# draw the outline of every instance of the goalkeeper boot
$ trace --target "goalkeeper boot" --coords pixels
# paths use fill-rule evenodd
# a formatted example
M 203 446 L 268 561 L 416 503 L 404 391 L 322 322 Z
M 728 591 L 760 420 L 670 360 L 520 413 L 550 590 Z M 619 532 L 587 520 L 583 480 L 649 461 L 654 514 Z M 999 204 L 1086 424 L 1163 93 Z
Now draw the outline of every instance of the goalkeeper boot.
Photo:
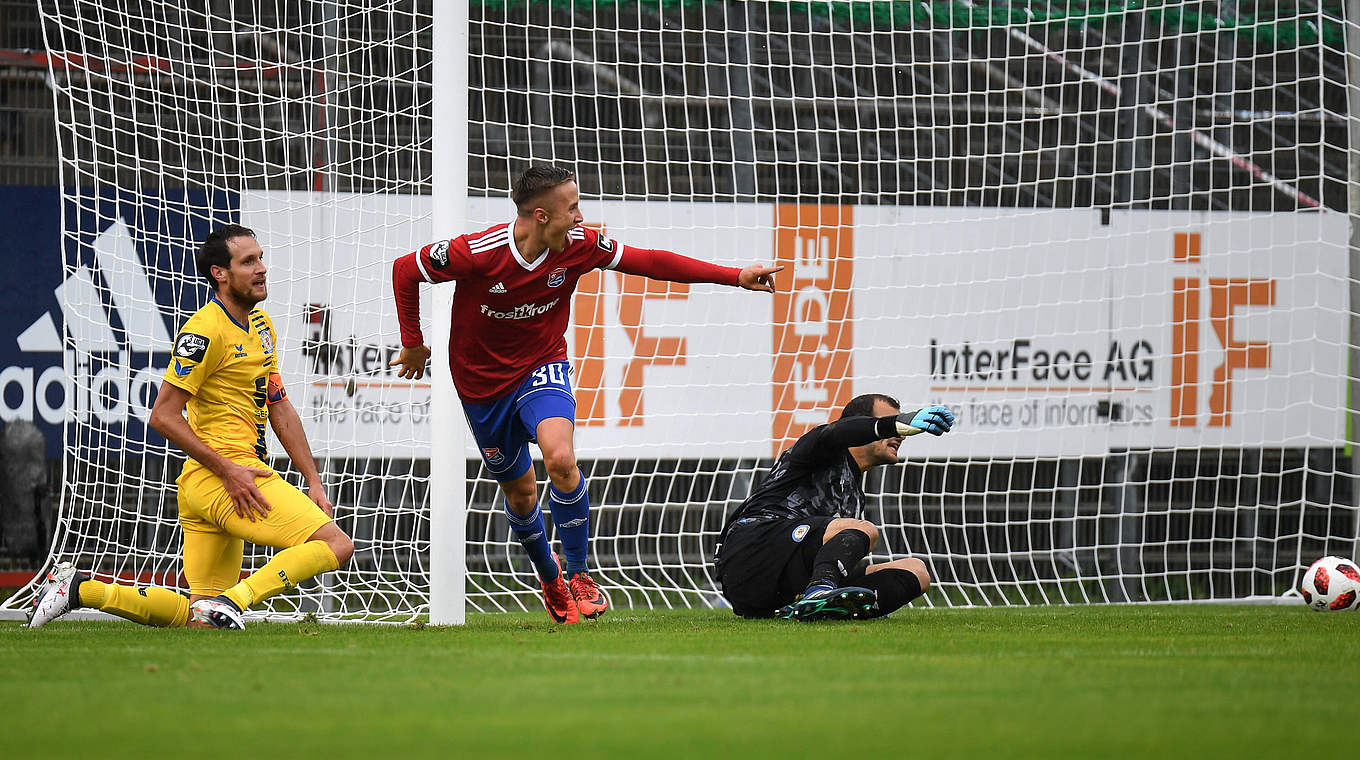
M 244 620 L 242 612 L 230 600 L 223 596 L 218 596 L 213 598 L 207 598 L 196 601 L 190 606 L 190 618 L 192 622 L 219 629 L 244 630 Z
M 35 596 L 32 608 L 28 612 L 28 628 L 40 627 L 65 614 L 79 606 L 78 586 L 86 577 L 77 572 L 71 563 L 64 562 L 55 566 L 49 573 Z
M 580 614 L 577 604 L 561 570 L 560 561 L 554 553 L 554 560 L 558 566 L 558 576 L 551 581 L 541 581 L 545 607 L 554 621 L 560 624 L 573 624 L 578 623 Z
M 876 593 L 871 589 L 850 586 L 838 587 L 827 584 L 818 584 L 809 587 L 798 599 L 778 612 L 777 617 L 807 622 L 822 620 L 843 620 L 873 617 L 876 601 Z
M 609 609 L 609 601 L 588 573 L 584 572 L 578 572 L 567 582 L 578 607 L 581 617 L 592 619 L 602 616 Z

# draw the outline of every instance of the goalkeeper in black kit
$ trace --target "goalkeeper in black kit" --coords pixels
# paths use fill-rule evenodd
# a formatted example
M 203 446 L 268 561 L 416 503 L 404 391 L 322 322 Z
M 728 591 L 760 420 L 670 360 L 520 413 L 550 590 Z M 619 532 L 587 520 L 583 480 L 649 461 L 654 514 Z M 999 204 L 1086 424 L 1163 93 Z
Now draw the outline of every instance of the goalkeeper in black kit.
M 942 405 L 901 413 L 898 401 L 883 394 L 865 394 L 850 400 L 838 420 L 812 429 L 781 454 L 765 478 L 728 519 L 720 537 L 715 560 L 723 594 L 737 614 L 744 617 L 777 617 L 805 621 L 878 617 L 889 614 L 922 594 L 930 583 L 929 571 L 920 559 L 909 558 L 878 564 L 863 562 L 878 540 L 878 529 L 866 519 L 862 474 L 873 466 L 898 462 L 897 450 L 905 437 L 925 432 L 938 436 L 950 431 L 955 416 Z

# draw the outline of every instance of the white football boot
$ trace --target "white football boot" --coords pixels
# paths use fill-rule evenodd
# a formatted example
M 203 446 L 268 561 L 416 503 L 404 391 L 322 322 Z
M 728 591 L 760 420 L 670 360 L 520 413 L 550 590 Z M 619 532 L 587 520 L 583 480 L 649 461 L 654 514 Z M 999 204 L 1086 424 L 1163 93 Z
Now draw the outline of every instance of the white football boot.
M 71 563 L 64 562 L 55 566 L 50 572 L 40 588 L 28 613 L 28 628 L 38 628 L 80 606 L 76 594 L 79 580 L 84 580 L 83 576 L 79 575 Z
M 245 628 L 243 614 L 231 603 L 219 596 L 219 597 L 201 599 L 193 603 L 190 608 L 191 620 L 219 629 L 241 630 Z

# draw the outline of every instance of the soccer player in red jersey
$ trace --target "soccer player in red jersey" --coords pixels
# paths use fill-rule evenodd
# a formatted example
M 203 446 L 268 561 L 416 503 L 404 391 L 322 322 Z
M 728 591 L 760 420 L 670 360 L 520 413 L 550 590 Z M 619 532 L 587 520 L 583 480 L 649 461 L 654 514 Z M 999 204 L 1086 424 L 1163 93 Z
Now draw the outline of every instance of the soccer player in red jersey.
M 393 282 L 403 348 L 392 364 L 403 378 L 421 379 L 430 355 L 419 325 L 420 283 L 459 282 L 454 296 L 449 350 L 451 375 L 485 464 L 505 494 L 507 521 L 534 565 L 541 582 L 547 611 L 560 624 L 601 616 L 609 603 L 587 571 L 589 502 L 585 480 L 577 466 L 573 441 L 575 414 L 565 336 L 576 282 L 593 269 L 608 269 L 674 282 L 727 284 L 755 291 L 773 292 L 773 274 L 783 268 L 754 265 L 741 269 L 719 266 L 661 250 L 628 247 L 582 226 L 579 191 L 571 172 L 555 167 L 532 167 L 515 181 L 511 196 L 518 212 L 513 220 L 479 232 L 433 243 L 394 261 Z M 537 484 L 527 443 L 538 443 L 549 478 L 549 506 L 567 560 L 564 570 L 547 543 L 543 517 L 537 506 Z

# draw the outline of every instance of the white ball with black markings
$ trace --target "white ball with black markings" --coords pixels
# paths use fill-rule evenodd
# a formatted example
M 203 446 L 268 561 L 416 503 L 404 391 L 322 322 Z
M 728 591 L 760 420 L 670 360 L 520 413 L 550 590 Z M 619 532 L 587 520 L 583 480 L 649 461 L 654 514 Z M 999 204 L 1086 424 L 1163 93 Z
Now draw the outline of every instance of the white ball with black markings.
M 1314 562 L 1303 575 L 1299 590 L 1305 602 L 1312 610 L 1325 612 L 1354 610 L 1360 605 L 1360 567 L 1352 560 L 1334 556 L 1326 556 Z

